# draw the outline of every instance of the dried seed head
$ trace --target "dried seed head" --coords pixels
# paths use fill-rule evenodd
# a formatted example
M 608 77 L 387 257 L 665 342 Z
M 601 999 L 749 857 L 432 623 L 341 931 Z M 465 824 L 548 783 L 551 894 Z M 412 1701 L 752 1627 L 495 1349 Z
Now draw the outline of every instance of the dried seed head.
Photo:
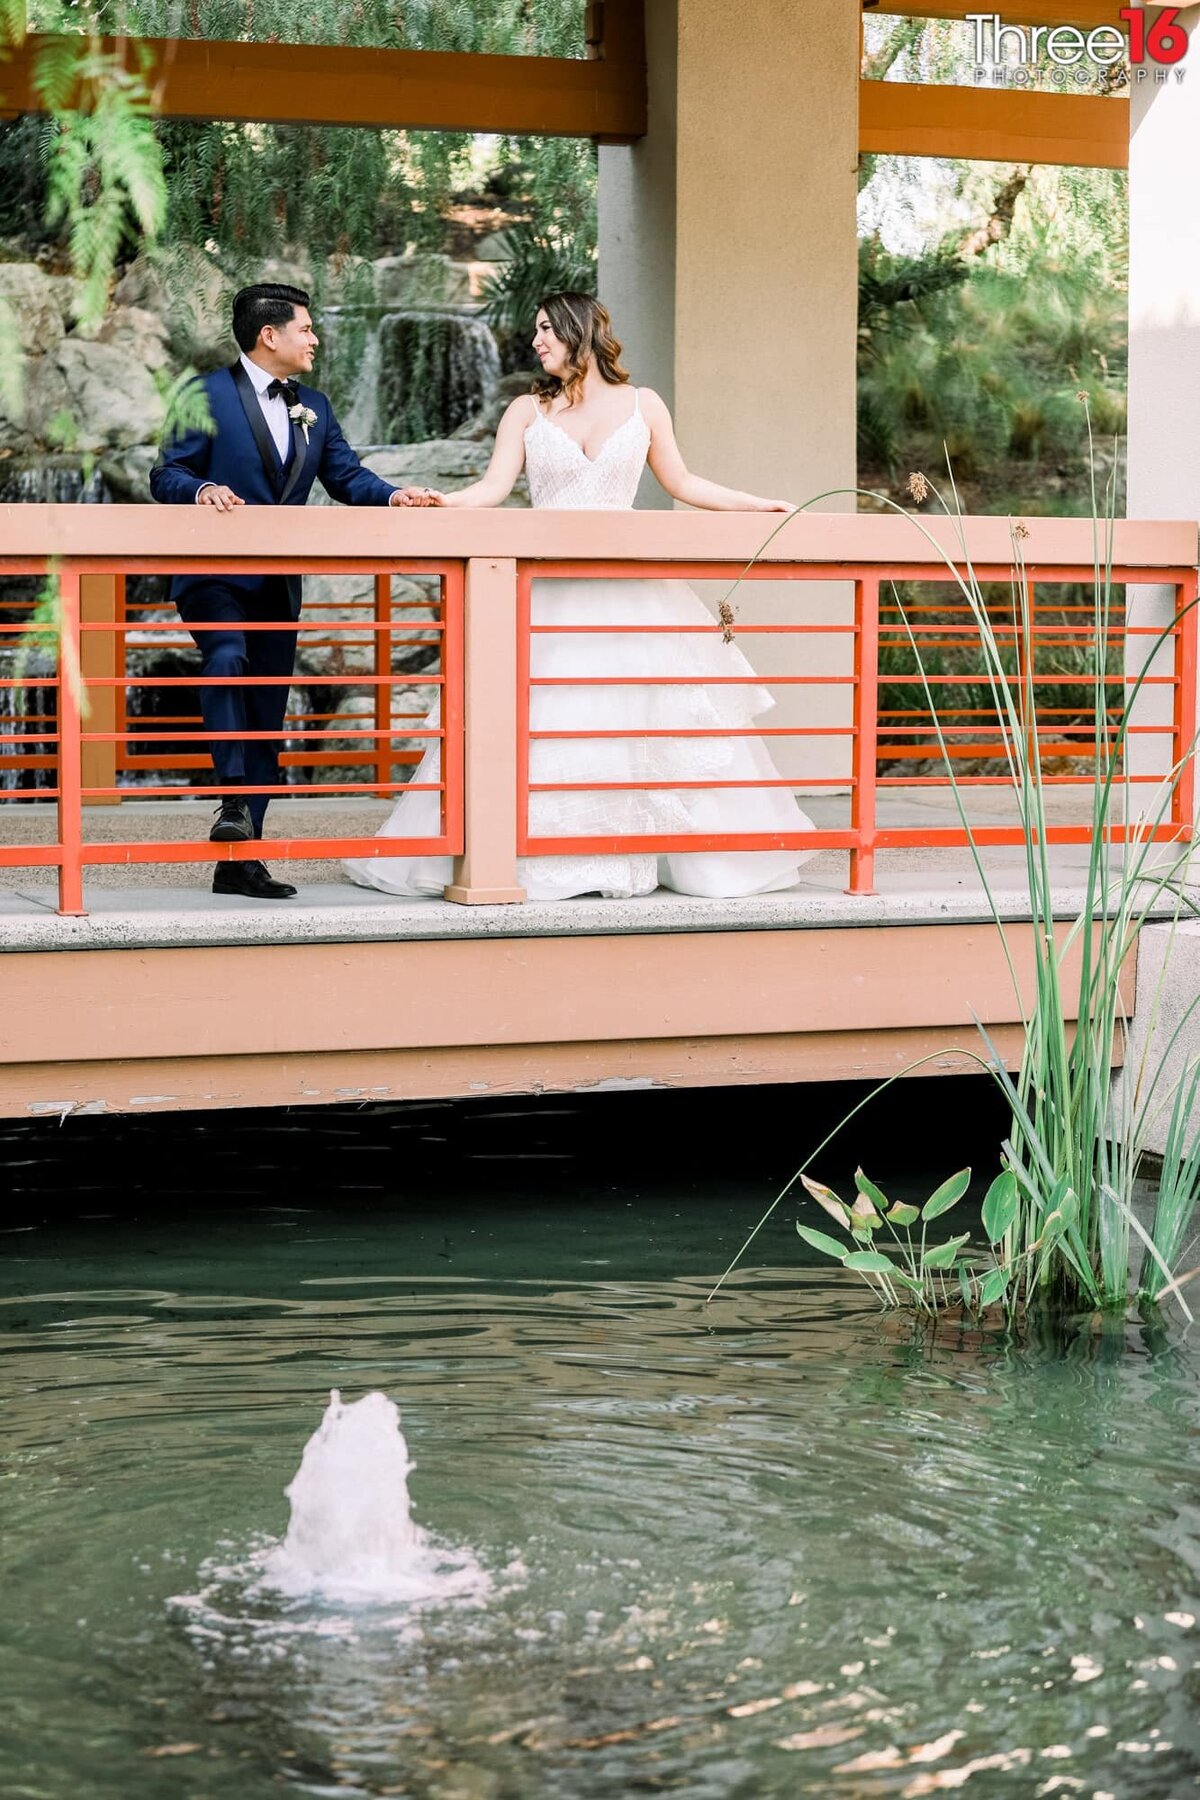
M 1013 527 L 1013 533 L 1019 539 L 1028 539 L 1030 535 L 1028 527 L 1023 522 L 1017 522 Z
M 1076 393 L 1076 400 L 1087 406 L 1090 397 L 1087 390 L 1079 389 Z
M 909 495 L 917 504 L 921 504 L 928 498 L 930 491 L 930 486 L 925 476 L 920 471 L 911 473 L 906 484 Z
M 733 636 L 734 610 L 726 599 L 722 599 L 718 608 L 718 614 L 722 629 L 723 642 L 727 643 L 732 642 Z

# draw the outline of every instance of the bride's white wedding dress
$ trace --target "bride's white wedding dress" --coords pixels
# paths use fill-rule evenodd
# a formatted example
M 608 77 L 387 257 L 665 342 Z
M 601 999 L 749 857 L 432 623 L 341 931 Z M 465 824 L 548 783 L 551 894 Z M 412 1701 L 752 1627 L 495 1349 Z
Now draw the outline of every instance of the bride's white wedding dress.
M 752 680 L 743 685 L 536 686 L 531 690 L 530 721 L 532 731 L 627 730 L 635 735 L 618 738 L 533 739 L 530 749 L 531 783 L 777 780 L 779 776 L 761 737 L 638 737 L 638 730 L 744 728 L 775 704 L 766 689 Z M 725 641 L 711 613 L 692 589 L 678 579 L 536 579 L 532 585 L 532 620 L 538 625 L 704 625 L 704 633 L 538 633 L 531 640 L 531 672 L 535 677 L 754 676 L 739 647 Z M 792 833 L 814 829 L 788 788 L 552 790 L 530 794 L 530 835 L 584 837 L 657 834 Z M 617 898 L 648 894 L 658 886 L 708 897 L 746 896 L 790 887 L 811 851 L 554 855 L 520 859 L 517 878 L 531 900 L 556 900 L 590 893 Z M 529 487 L 534 508 L 630 510 L 645 463 L 651 438 L 634 389 L 632 412 L 590 459 L 575 440 L 545 415 L 533 397 L 525 441 Z M 352 882 L 399 896 L 439 896 L 452 878 L 449 856 L 358 859 L 342 865 Z M 401 793 L 380 837 L 436 836 L 441 829 L 437 791 Z M 440 744 L 434 739 L 412 778 L 416 784 L 440 779 Z

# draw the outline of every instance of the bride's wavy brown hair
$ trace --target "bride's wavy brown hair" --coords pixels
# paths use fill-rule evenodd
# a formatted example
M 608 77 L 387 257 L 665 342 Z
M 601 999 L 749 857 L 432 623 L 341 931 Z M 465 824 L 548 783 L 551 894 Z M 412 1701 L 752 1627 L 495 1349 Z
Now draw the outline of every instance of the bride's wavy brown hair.
M 629 372 L 620 364 L 621 344 L 614 336 L 608 310 L 595 298 L 579 292 L 565 291 L 546 296 L 539 302 L 538 311 L 546 312 L 555 333 L 567 348 L 567 369 L 564 377 L 542 374 L 532 382 L 532 392 L 540 398 L 548 400 L 565 393 L 568 405 L 574 405 L 580 397 L 589 359 L 594 356 L 599 373 L 606 382 L 616 385 L 629 382 Z

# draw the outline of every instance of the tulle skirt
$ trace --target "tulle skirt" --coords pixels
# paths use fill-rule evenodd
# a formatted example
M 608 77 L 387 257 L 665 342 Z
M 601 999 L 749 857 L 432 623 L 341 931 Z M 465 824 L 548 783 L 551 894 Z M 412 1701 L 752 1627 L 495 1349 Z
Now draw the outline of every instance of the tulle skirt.
M 531 732 L 619 731 L 619 737 L 533 738 L 530 749 L 530 784 L 584 784 L 530 794 L 531 837 L 595 837 L 734 833 L 793 834 L 814 829 L 788 787 L 738 787 L 736 783 L 780 778 L 762 737 L 702 735 L 751 725 L 775 704 L 735 641 L 726 643 L 708 608 L 687 584 L 670 580 L 556 579 L 532 584 L 532 618 L 535 625 L 701 625 L 703 632 L 585 632 L 533 634 L 530 673 L 536 678 L 617 678 L 613 685 L 533 686 L 530 703 Z M 749 896 L 792 886 L 811 851 L 562 854 L 519 859 L 517 880 L 532 900 L 556 900 L 590 893 L 613 898 L 647 894 L 660 886 L 686 894 L 713 897 Z M 397 857 L 349 860 L 343 866 L 351 882 L 401 896 L 439 896 L 451 879 L 451 857 Z M 379 834 L 387 839 L 437 836 L 440 830 L 440 795 L 433 790 L 402 793 Z M 440 743 L 433 739 L 413 777 L 414 785 L 440 780 Z M 732 782 L 715 788 L 587 786 L 586 783 Z M 620 685 L 620 677 L 693 678 L 661 687 L 650 681 Z M 697 736 L 639 734 L 695 732 Z M 437 726 L 436 706 L 427 723 Z

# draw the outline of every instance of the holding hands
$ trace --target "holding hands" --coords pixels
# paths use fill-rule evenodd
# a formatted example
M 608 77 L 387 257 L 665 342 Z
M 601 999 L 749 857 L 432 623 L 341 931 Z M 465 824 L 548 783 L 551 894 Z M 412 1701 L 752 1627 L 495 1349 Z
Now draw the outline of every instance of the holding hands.
M 390 504 L 412 507 L 442 506 L 446 504 L 446 496 L 438 490 L 430 488 L 407 487 L 394 494 Z

